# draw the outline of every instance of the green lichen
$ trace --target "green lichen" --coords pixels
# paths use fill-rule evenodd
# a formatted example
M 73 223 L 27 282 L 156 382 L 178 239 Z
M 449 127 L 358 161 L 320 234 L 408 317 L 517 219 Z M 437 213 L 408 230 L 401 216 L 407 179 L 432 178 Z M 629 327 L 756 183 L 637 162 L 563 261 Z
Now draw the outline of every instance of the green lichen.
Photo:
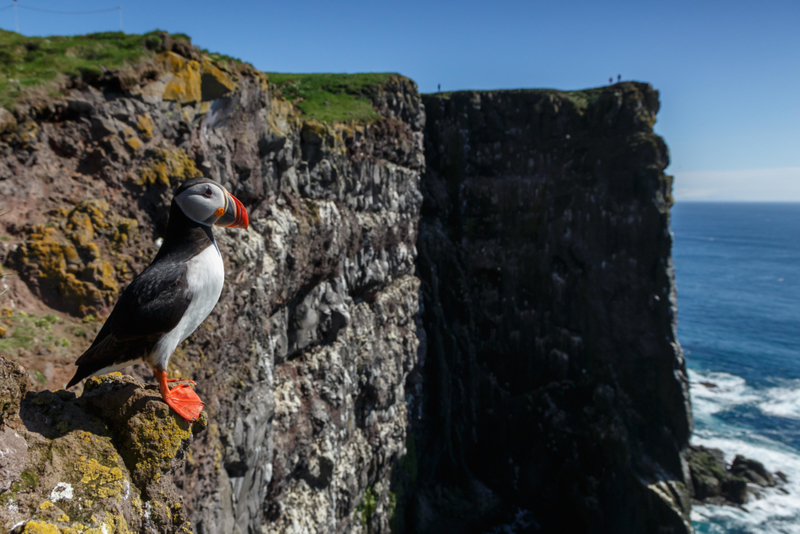
M 4 506 L 11 500 L 15 499 L 20 492 L 23 492 L 36 489 L 39 482 L 39 477 L 35 472 L 29 469 L 25 469 L 20 475 L 19 480 L 15 481 L 8 490 L 0 494 L 0 506 Z
M 377 494 L 374 487 L 369 487 L 364 493 L 361 501 L 355 510 L 359 516 L 361 524 L 366 529 L 374 513 L 377 505 Z

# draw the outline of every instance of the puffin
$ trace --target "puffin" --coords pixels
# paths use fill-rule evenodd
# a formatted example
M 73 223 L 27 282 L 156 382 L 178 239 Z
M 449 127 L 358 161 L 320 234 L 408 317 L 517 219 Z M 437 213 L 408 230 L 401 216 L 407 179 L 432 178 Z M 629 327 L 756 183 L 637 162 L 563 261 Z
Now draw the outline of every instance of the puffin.
M 66 387 L 70 388 L 85 378 L 119 370 L 130 365 L 146 363 L 153 369 L 164 401 L 179 415 L 188 421 L 196 421 L 205 406 L 193 389 L 194 381 L 181 378 L 167 378 L 168 361 L 176 347 L 193 333 L 212 311 L 220 297 L 224 281 L 224 264 L 212 230 L 213 226 L 247 229 L 249 222 L 247 211 L 239 200 L 213 180 L 201 177 L 187 180 L 176 189 L 171 204 L 166 234 L 156 257 L 125 289 L 90 347 L 76 361 L 77 371 Z M 174 389 L 168 386 L 175 381 Z

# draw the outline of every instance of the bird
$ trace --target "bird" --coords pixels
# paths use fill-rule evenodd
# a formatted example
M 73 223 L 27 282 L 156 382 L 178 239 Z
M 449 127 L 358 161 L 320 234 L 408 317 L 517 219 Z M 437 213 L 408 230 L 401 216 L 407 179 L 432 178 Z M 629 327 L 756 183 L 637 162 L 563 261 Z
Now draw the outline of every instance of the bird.
M 179 415 L 188 421 L 197 421 L 204 405 L 192 387 L 197 384 L 192 380 L 167 378 L 168 361 L 176 347 L 193 333 L 212 311 L 219 299 L 224 282 L 224 263 L 212 231 L 213 226 L 247 229 L 249 225 L 248 213 L 242 203 L 215 181 L 203 177 L 189 179 L 177 187 L 172 199 L 167 227 L 163 242 L 152 262 L 125 289 L 92 344 L 74 363 L 79 367 L 65 388 L 71 388 L 85 378 L 119 370 L 133 364 L 146 363 L 153 369 L 164 401 Z M 180 382 L 170 390 L 170 382 Z

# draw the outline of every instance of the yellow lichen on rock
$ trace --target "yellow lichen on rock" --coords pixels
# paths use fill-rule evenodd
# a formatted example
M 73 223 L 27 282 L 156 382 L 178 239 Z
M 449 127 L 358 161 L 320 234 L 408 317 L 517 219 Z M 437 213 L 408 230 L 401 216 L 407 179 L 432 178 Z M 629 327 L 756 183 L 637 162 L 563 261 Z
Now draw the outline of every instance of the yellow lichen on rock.
M 16 134 L 21 143 L 25 145 L 31 145 L 36 141 L 39 131 L 39 126 L 35 121 L 29 120 L 18 126 Z
M 170 51 L 159 54 L 159 59 L 164 69 L 170 77 L 164 89 L 163 99 L 183 103 L 197 102 L 201 100 L 202 96 L 201 89 L 201 78 L 200 65 L 197 61 L 185 58 Z
M 160 53 L 158 57 L 165 74 L 164 79 L 165 83 L 162 98 L 168 101 L 174 101 L 185 104 L 214 100 L 234 90 L 236 83 L 232 77 L 207 56 L 202 57 L 202 62 L 186 58 L 170 51 Z
M 137 126 L 140 132 L 145 139 L 151 139 L 153 136 L 153 132 L 155 125 L 151 117 L 148 114 L 138 115 L 137 122 Z
M 22 534 L 60 534 L 60 531 L 58 527 L 52 524 L 44 522 L 34 521 L 28 521 L 23 529 Z
M 128 146 L 135 151 L 137 151 L 143 146 L 143 142 L 137 137 L 128 137 L 125 141 Z
M 66 220 L 56 224 L 29 226 L 27 239 L 20 246 L 17 258 L 36 277 L 52 285 L 60 297 L 77 305 L 80 312 L 86 312 L 91 308 L 112 300 L 119 291 L 115 268 L 106 260 L 101 258 L 101 251 L 95 241 L 99 233 L 107 235 L 112 227 L 113 218 L 109 218 L 110 208 L 104 199 L 86 199 L 70 210 L 61 209 L 57 215 L 66 216 Z
M 202 174 L 197 168 L 194 161 L 186 152 L 179 148 L 175 149 L 167 148 L 158 148 L 153 156 L 140 171 L 140 176 L 139 185 L 152 184 L 158 183 L 168 187 L 172 185 L 173 181 L 181 181 L 195 177 L 202 176 Z
M 24 265 L 35 270 L 35 276 L 52 284 L 63 298 L 77 304 L 79 308 L 83 309 L 102 300 L 102 292 L 91 284 L 87 282 L 79 280 L 75 273 L 82 271 L 80 259 L 76 247 L 61 237 L 55 228 L 47 228 L 42 225 L 35 225 L 31 230 L 27 240 L 23 243 L 19 250 L 20 259 Z
M 209 101 L 220 97 L 234 90 L 235 84 L 229 75 L 215 65 L 209 57 L 204 56 L 201 66 L 201 97 L 203 101 Z
M 47 500 L 40 504 L 39 509 L 44 511 L 54 506 L 54 505 L 51 501 Z
M 168 471 L 172 461 L 179 449 L 192 435 L 190 427 L 178 416 L 161 417 L 154 413 L 139 413 L 130 421 L 131 432 L 130 436 L 131 450 L 136 451 L 135 465 L 138 476 L 158 481 L 162 472 Z
M 138 235 L 139 231 L 139 224 L 136 219 L 128 218 L 119 218 L 117 222 L 114 235 L 111 242 L 118 248 L 119 248 L 130 239 Z
M 88 489 L 87 495 L 90 495 L 96 499 L 102 499 L 115 498 L 123 493 L 125 477 L 122 471 L 119 467 L 106 467 L 94 459 L 87 460 L 83 457 L 75 464 L 75 468 L 80 478 L 80 482 L 85 485 Z

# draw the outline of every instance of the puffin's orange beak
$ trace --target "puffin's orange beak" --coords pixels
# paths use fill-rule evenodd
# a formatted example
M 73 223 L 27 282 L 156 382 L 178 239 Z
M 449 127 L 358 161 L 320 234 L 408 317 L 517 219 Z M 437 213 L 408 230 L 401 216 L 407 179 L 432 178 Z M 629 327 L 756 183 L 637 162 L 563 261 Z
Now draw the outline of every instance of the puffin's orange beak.
M 242 203 L 235 197 L 229 193 L 227 193 L 228 197 L 227 205 L 223 214 L 214 225 L 232 228 L 236 228 L 247 229 L 249 225 L 249 218 L 246 210 Z

